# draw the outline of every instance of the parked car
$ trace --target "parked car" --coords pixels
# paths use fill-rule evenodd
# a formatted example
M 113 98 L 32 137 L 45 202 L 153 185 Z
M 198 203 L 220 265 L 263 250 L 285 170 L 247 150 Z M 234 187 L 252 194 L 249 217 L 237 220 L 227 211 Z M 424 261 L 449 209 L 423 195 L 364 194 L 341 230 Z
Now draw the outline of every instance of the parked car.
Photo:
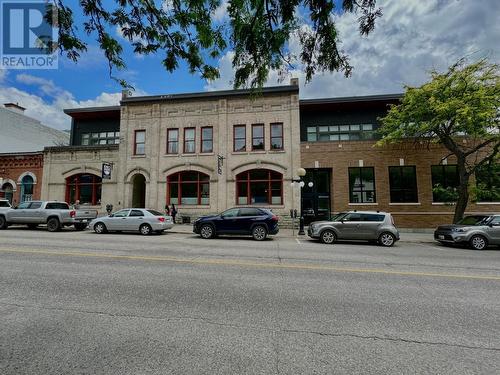
M 89 223 L 89 227 L 99 234 L 114 231 L 118 232 L 123 231 L 127 231 L 138 232 L 144 235 L 148 235 L 154 232 L 159 233 L 172 228 L 174 224 L 171 216 L 167 216 L 155 210 L 139 208 L 127 208 L 118 211 L 110 215 L 97 218 Z
M 232 208 L 225 211 L 218 215 L 206 216 L 197 219 L 193 224 L 193 232 L 206 239 L 212 238 L 218 235 L 252 235 L 253 239 L 260 241 L 266 239 L 268 235 L 273 235 L 279 232 L 278 218 L 270 209 L 251 207 L 242 207 L 240 208 Z
M 4 211 L 0 211 L 0 229 L 4 229 L 13 224 L 25 224 L 30 228 L 34 229 L 41 224 L 46 224 L 49 231 L 52 232 L 58 231 L 65 226 L 73 226 L 77 230 L 84 230 L 89 222 L 97 216 L 97 211 L 84 209 L 77 210 L 71 209 L 67 203 L 55 201 L 31 201 L 20 203 L 18 207 L 9 209 Z
M 0 212 L 3 212 L 11 208 L 11 204 L 10 204 L 9 200 L 4 199 L 0 199 Z
M 382 246 L 393 246 L 396 241 L 400 238 L 398 229 L 396 228 L 392 217 L 389 213 L 370 211 L 350 211 L 334 215 L 330 221 L 325 221 L 313 222 L 308 228 L 308 235 L 312 238 L 317 239 L 326 244 L 332 244 L 338 240 L 362 240 L 378 242 Z
M 478 215 L 466 216 L 456 224 L 446 225 L 439 226 L 434 233 L 434 239 L 442 244 L 467 244 L 472 248 L 478 250 L 482 250 L 486 248 L 490 245 L 500 245 L 500 214 L 489 214 L 487 215 Z

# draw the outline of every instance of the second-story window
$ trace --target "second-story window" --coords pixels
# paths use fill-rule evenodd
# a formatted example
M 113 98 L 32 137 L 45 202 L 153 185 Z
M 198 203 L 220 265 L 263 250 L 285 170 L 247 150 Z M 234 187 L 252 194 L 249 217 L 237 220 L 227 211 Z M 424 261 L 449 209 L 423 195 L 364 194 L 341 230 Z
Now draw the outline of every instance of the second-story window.
M 184 131 L 184 153 L 195 153 L 195 128 L 185 128 Z
M 167 132 L 167 154 L 177 154 L 178 152 L 179 131 L 178 129 L 168 129 Z
M 265 148 L 264 128 L 264 124 L 253 124 L 252 127 L 252 151 L 260 150 L 264 150 Z
M 201 152 L 204 153 L 209 153 L 213 152 L 213 127 L 202 127 L 201 130 Z
M 246 151 L 246 125 L 234 125 L 233 130 L 234 134 L 233 135 L 233 150 L 236 152 L 241 152 Z
M 272 123 L 271 126 L 271 150 L 283 150 L 283 124 L 281 123 Z
M 145 130 L 137 130 L 135 131 L 134 140 L 134 155 L 145 155 Z

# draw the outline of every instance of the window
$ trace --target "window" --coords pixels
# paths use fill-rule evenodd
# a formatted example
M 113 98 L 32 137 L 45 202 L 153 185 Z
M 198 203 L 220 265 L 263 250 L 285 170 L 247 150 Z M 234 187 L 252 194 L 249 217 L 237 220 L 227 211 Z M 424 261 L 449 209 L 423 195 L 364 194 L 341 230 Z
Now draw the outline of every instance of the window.
M 22 178 L 21 185 L 21 192 L 20 201 L 22 202 L 27 201 L 31 201 L 33 197 L 33 193 L 34 183 L 33 177 L 29 175 L 27 175 Z
M 275 123 L 271 124 L 271 150 L 283 150 L 283 124 L 281 123 Z
M 130 211 L 129 217 L 143 217 L 144 215 L 142 211 L 133 209 L 133 210 Z
M 433 192 L 433 202 L 447 202 L 453 199 L 455 190 L 459 184 L 459 179 L 457 165 L 435 165 L 431 167 L 431 173 Z
M 255 170 L 246 171 L 238 174 L 236 178 L 237 200 L 237 205 L 266 204 L 279 205 L 283 204 L 283 175 L 280 173 L 265 169 L 253 169 Z
M 81 137 L 81 145 L 92 145 L 119 144 L 120 138 L 120 131 L 112 131 L 110 132 L 83 133 Z
M 136 130 L 134 136 L 134 155 L 145 155 L 145 130 Z
M 259 216 L 263 215 L 262 211 L 256 208 L 241 208 L 239 211 L 239 216 L 244 217 L 250 217 Z
M 195 153 L 195 128 L 185 128 L 184 131 L 184 153 Z
M 31 202 L 23 202 L 18 205 L 18 209 L 28 209 L 31 204 Z
M 385 216 L 381 214 L 361 214 L 361 221 L 370 222 L 381 222 L 384 220 Z
M 201 152 L 204 153 L 209 153 L 213 152 L 213 127 L 202 127 L 201 130 Z
M 253 124 L 252 127 L 252 149 L 253 151 L 258 150 L 264 150 L 265 148 L 264 128 L 264 124 Z
M 318 126 L 309 126 L 306 128 L 307 142 L 326 141 L 333 141 L 364 140 L 368 140 L 377 139 L 377 133 L 373 124 L 353 124 L 349 125 Z
M 194 171 L 183 171 L 170 175 L 167 179 L 168 189 L 167 204 L 196 205 L 209 205 L 210 201 L 210 185 L 209 176 L 203 173 Z
M 233 128 L 233 150 L 236 152 L 241 152 L 246 151 L 246 125 L 235 125 Z
M 167 154 L 177 154 L 178 152 L 179 131 L 178 129 L 168 129 L 167 132 Z
M 352 167 L 348 169 L 349 177 L 349 181 L 350 203 L 375 203 L 376 201 L 375 187 L 374 168 L 372 167 Z
M 0 201 L 0 207 L 2 208 L 6 208 L 4 207 L 10 208 L 10 205 L 8 201 Z
M 223 212 L 221 215 L 222 216 L 226 218 L 233 217 L 238 217 L 239 213 L 239 209 L 235 208 L 231 209 L 229 209 Z
M 125 210 L 121 210 L 113 214 L 113 217 L 127 217 L 129 213 L 130 210 L 126 209 Z
M 476 183 L 476 198 L 478 202 L 500 202 L 500 164 L 487 164 L 477 169 L 475 173 Z
M 67 210 L 69 209 L 69 205 L 67 203 L 59 202 L 50 202 L 52 203 L 47 203 L 45 207 L 47 209 L 58 209 Z
M 416 174 L 416 166 L 391 166 L 389 169 L 390 198 L 391 203 L 414 203 L 418 202 L 418 198 Z
M 102 185 L 102 179 L 98 176 L 90 174 L 79 174 L 66 178 L 66 201 L 71 204 L 73 204 L 78 200 L 82 204 L 88 204 L 95 205 L 100 204 Z
M 28 208 L 31 209 L 38 209 L 42 206 L 42 202 L 32 202 L 29 206 Z

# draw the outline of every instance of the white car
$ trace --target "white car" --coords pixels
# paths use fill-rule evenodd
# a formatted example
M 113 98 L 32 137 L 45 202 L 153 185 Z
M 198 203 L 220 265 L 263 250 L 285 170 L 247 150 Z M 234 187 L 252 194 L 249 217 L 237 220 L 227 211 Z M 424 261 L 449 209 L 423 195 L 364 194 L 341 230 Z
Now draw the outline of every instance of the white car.
M 171 216 L 167 216 L 155 210 L 139 208 L 127 208 L 118 211 L 110 215 L 97 218 L 93 220 L 89 223 L 89 228 L 94 230 L 98 234 L 115 231 L 137 231 L 144 235 L 148 235 L 154 232 L 161 233 L 165 230 L 172 228 L 174 224 Z

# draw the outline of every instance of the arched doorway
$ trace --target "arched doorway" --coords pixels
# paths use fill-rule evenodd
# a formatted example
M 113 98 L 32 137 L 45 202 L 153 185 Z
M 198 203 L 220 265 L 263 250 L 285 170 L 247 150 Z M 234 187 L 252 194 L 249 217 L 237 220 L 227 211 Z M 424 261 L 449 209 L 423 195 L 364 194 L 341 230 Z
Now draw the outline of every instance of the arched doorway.
M 132 208 L 145 208 L 146 186 L 146 178 L 141 174 L 137 174 L 132 177 Z
M 22 178 L 21 183 L 21 187 L 20 202 L 29 201 L 31 201 L 33 197 L 33 193 L 34 183 L 33 177 L 29 175 L 26 175 Z
M 2 190 L 4 194 L 4 198 L 8 200 L 12 205 L 13 201 L 13 193 L 14 189 L 12 184 L 8 182 L 3 184 L 1 190 Z

